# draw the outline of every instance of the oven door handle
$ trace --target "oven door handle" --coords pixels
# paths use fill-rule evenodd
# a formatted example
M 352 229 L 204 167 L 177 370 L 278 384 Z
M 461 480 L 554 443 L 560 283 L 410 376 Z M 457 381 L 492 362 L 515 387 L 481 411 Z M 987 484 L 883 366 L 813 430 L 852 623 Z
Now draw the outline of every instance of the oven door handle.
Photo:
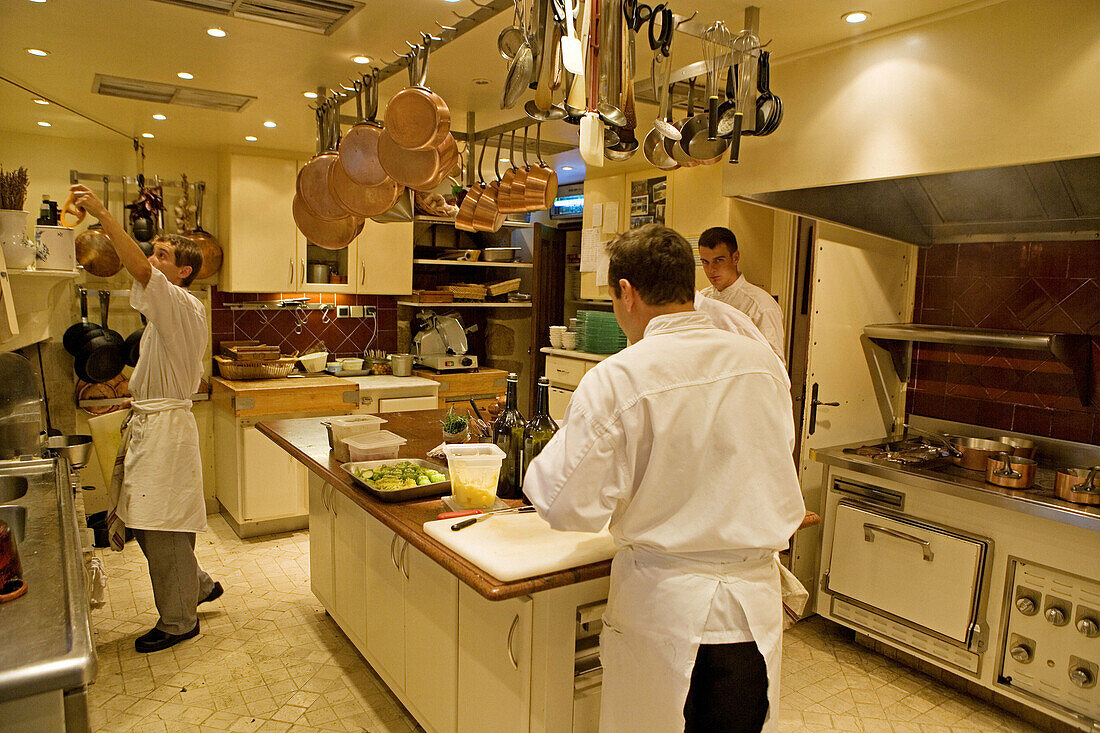
M 934 555 L 929 541 L 924 539 L 883 526 L 869 523 L 863 523 L 865 541 L 870 542 L 874 542 L 874 533 L 878 532 L 906 541 L 916 543 L 922 547 L 923 555 L 923 559 L 929 562 L 933 561 Z

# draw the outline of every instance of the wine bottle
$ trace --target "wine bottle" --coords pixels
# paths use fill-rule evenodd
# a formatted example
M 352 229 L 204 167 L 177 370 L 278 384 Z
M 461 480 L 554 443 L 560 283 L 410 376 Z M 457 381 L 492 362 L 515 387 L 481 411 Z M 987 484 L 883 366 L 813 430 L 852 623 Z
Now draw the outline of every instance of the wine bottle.
M 522 452 L 525 421 L 517 406 L 518 375 L 510 372 L 507 379 L 506 403 L 505 408 L 498 416 L 493 425 L 493 442 L 505 453 L 498 481 L 498 497 L 508 499 L 517 499 L 521 497 Z
M 525 476 L 528 467 L 533 459 L 537 456 L 558 430 L 558 426 L 549 414 L 549 380 L 545 376 L 538 379 L 537 404 L 535 415 L 527 422 L 524 430 L 523 453 L 523 475 Z

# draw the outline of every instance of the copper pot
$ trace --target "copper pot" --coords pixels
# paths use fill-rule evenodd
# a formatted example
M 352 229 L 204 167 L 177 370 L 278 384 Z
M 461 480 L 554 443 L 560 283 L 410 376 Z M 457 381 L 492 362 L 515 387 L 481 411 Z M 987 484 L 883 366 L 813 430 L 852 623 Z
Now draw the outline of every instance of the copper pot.
M 322 220 L 333 221 L 347 218 L 349 213 L 334 195 L 329 186 L 329 175 L 331 167 L 337 163 L 336 142 L 333 127 L 335 105 L 327 100 L 318 110 L 319 139 L 323 150 L 306 163 L 297 175 L 296 186 L 297 197 L 312 216 Z
M 525 187 L 524 198 L 528 211 L 532 211 L 551 208 L 557 192 L 557 176 L 556 171 L 546 165 L 541 158 L 541 123 L 537 128 L 537 147 L 536 154 L 540 164 L 530 170 L 524 182 Z
M 304 204 L 300 197 L 295 195 L 292 205 L 292 212 L 296 225 L 309 242 L 327 249 L 341 249 L 348 246 L 361 231 L 364 225 L 364 219 L 350 215 L 338 220 L 324 220 L 313 215 Z
M 982 471 L 986 469 L 986 462 L 989 457 L 1001 453 L 1011 453 L 1013 447 L 1002 442 L 977 438 L 959 437 L 951 437 L 951 444 L 960 455 L 952 459 L 955 464 L 967 469 Z
M 458 149 L 453 137 L 448 132 L 439 148 L 433 147 L 422 150 L 410 150 L 400 147 L 391 136 L 388 125 L 378 142 L 378 154 L 381 165 L 391 177 L 400 184 L 416 190 L 429 191 L 437 187 L 458 161 Z
M 494 181 L 486 186 L 476 204 L 473 217 L 473 225 L 476 231 L 486 232 L 499 230 L 503 224 L 504 214 L 500 212 L 496 202 L 499 191 L 499 181 Z
M 368 186 L 357 183 L 349 177 L 343 165 L 333 165 L 330 170 L 329 186 L 334 196 L 348 212 L 354 216 L 363 218 L 377 216 L 392 208 L 404 190 L 404 186 L 387 177 L 380 185 Z
M 101 224 L 97 222 L 75 237 L 75 255 L 78 262 L 89 273 L 97 277 L 110 278 L 122 269 L 122 263 L 109 239 L 103 231 Z M 109 202 L 109 189 L 108 180 L 104 177 L 104 194 L 103 201 L 105 208 Z M 65 206 L 70 206 L 70 200 L 66 200 Z
M 186 235 L 200 247 L 202 255 L 202 264 L 196 278 L 201 279 L 210 277 L 219 271 L 223 261 L 223 251 L 216 239 L 202 228 L 202 220 L 203 204 L 205 196 L 205 182 L 196 184 L 197 191 L 196 212 L 196 228 Z
M 986 465 L 986 482 L 1009 489 L 1025 490 L 1033 487 L 1037 466 L 1036 461 L 1004 452 L 987 458 Z
M 355 83 L 356 102 L 360 120 L 344 136 L 339 147 L 339 166 L 350 180 L 360 185 L 369 186 L 377 186 L 387 182 L 389 176 L 380 164 L 378 157 L 378 143 L 383 131 L 383 126 L 374 120 L 377 107 L 377 69 L 372 76 Z M 367 98 L 364 106 L 363 96 Z
M 1036 445 L 1034 441 L 1028 439 L 1009 436 L 999 436 L 997 440 L 1012 446 L 1012 455 L 1032 459 L 1034 458 L 1036 450 Z
M 476 206 L 478 200 L 484 192 L 484 183 L 479 183 L 472 186 L 468 189 L 456 215 L 455 224 L 456 229 L 471 232 L 477 231 L 473 225 L 473 217 Z
M 1100 465 L 1089 468 L 1077 468 L 1061 469 L 1056 472 L 1055 485 L 1055 493 L 1058 498 L 1075 503 L 1094 505 L 1100 505 Z
M 445 101 L 426 86 L 426 80 L 431 40 L 430 36 L 424 36 L 424 44 L 414 47 L 408 58 L 410 86 L 398 92 L 388 102 L 385 116 L 387 132 L 396 144 L 407 150 L 425 150 L 439 146 L 450 132 L 450 111 Z

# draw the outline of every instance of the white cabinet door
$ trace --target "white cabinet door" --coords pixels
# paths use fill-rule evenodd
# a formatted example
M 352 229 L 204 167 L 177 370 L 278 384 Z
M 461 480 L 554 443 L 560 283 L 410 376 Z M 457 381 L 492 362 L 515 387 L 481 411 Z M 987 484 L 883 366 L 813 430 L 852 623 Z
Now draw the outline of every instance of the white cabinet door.
M 368 219 L 353 248 L 358 260 L 358 266 L 348 281 L 356 283 L 355 291 L 359 293 L 372 294 L 406 295 L 412 293 L 413 226 L 411 222 L 378 223 Z
M 292 216 L 292 203 L 296 185 L 297 164 L 294 160 L 244 155 L 229 155 L 223 162 L 222 170 L 227 179 L 219 205 L 219 234 L 224 253 L 223 267 L 219 275 L 221 288 L 228 291 L 245 292 L 279 292 L 294 288 L 298 280 L 297 230 Z
M 330 486 L 311 474 L 308 491 L 309 520 L 310 583 L 312 592 L 331 613 L 334 606 L 334 576 L 333 517 L 328 507 Z
M 293 516 L 305 516 L 308 512 L 306 495 L 307 471 L 303 465 L 270 439 L 262 434 L 251 424 L 242 424 L 241 429 L 241 456 L 239 471 L 241 475 L 242 521 Z
M 345 632 L 357 647 L 366 649 L 367 628 L 366 535 L 367 512 L 338 490 L 333 492 L 331 503 L 335 512 L 334 533 L 334 565 L 336 616 Z
M 404 544 L 403 562 L 408 578 L 405 588 L 405 638 L 406 670 L 405 693 L 427 725 L 439 732 L 456 730 L 456 708 L 458 684 L 457 631 L 459 582 L 455 576 L 416 549 Z
M 366 569 L 370 587 L 366 608 L 366 639 L 367 655 L 388 684 L 403 690 L 405 682 L 404 600 L 405 576 L 397 563 L 401 542 L 394 533 L 379 521 L 368 517 L 365 524 L 365 545 Z M 418 660 L 419 665 L 425 660 Z
M 482 597 L 463 583 L 459 588 L 458 706 L 458 731 L 524 732 L 529 730 L 531 682 L 532 602 L 529 597 L 492 602 Z
M 549 389 L 548 402 L 548 410 L 551 417 L 560 425 L 563 420 L 566 409 L 573 393 L 572 390 L 563 389 L 558 387 L 551 386 Z

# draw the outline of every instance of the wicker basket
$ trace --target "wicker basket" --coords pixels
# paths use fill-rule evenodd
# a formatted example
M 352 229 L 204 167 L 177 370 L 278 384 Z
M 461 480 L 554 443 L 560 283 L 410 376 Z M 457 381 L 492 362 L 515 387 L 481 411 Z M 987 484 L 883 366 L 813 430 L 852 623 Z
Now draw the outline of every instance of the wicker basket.
M 257 379 L 280 378 L 288 376 L 297 360 L 295 357 L 284 357 L 272 362 L 260 364 L 250 363 L 244 364 L 216 355 L 214 359 L 221 377 L 233 380 L 252 380 Z

